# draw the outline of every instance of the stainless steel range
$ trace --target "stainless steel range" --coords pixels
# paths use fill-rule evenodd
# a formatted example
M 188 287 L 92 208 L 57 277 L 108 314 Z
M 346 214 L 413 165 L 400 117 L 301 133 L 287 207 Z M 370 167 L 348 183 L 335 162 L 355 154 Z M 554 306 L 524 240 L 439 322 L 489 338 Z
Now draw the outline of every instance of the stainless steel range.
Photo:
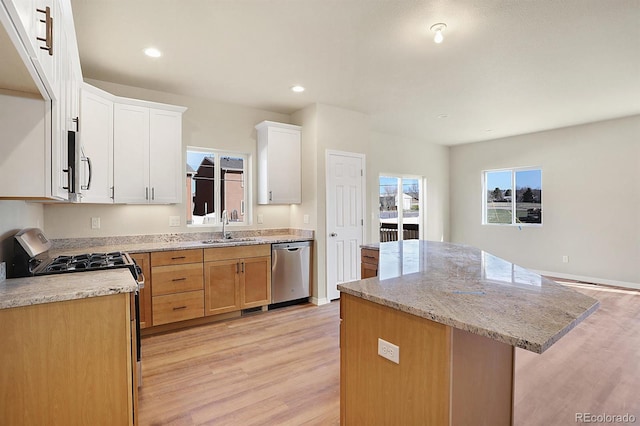
M 138 284 L 138 290 L 135 294 L 135 309 L 137 356 L 138 383 L 141 384 L 141 355 L 139 289 L 144 288 L 144 277 L 141 270 L 128 253 L 122 252 L 96 253 L 50 257 L 49 251 L 53 245 L 39 228 L 27 228 L 17 233 L 14 238 L 14 257 L 10 277 L 12 278 L 93 271 L 117 268 L 128 268 Z

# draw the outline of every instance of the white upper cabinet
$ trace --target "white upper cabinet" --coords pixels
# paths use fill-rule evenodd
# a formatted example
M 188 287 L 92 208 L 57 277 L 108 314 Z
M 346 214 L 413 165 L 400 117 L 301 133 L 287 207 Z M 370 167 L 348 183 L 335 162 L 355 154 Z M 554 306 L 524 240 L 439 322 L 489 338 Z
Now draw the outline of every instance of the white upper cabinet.
M 11 152 L 31 152 L 30 158 L 23 158 L 24 162 L 37 162 L 44 171 L 42 181 L 35 184 L 23 178 L 0 188 L 0 197 L 69 200 L 74 164 L 69 165 L 68 132 L 76 130 L 78 84 L 82 79 L 70 4 L 70 0 L 0 0 L 0 51 L 4 52 L 2 60 L 10 61 L 6 69 L 12 71 L 0 77 L 0 88 L 15 91 L 15 96 L 28 98 L 38 94 L 42 97 L 44 108 L 29 106 L 32 115 L 3 126 L 3 133 L 11 138 L 4 138 L 3 142 Z M 14 101 L 6 96 L 3 107 L 8 108 L 15 104 L 22 108 L 33 102 Z M 25 135 L 25 121 L 30 121 L 34 128 Z M 0 174 L 0 178 L 6 178 L 4 170 Z M 44 122 L 44 132 L 39 130 Z M 43 189 L 34 193 L 36 187 Z M 39 178 L 32 176 L 29 180 Z
M 268 121 L 264 121 L 256 125 L 258 147 L 257 151 L 258 185 L 258 204 L 292 204 L 301 203 L 301 126 Z
M 182 112 L 154 109 L 150 109 L 150 141 L 149 146 L 150 152 L 149 163 L 150 167 L 149 176 L 152 192 L 152 202 L 159 203 L 182 203 L 182 189 L 185 181 L 182 175 L 183 158 L 182 151 Z
M 181 202 L 182 186 L 182 114 L 186 108 L 148 103 L 153 106 L 144 106 L 145 102 L 137 101 L 132 104 L 116 102 L 114 108 L 114 199 L 116 203 L 150 203 L 165 204 Z
M 80 146 L 76 150 L 78 157 L 76 164 L 79 179 L 77 191 L 81 194 L 77 201 L 92 203 L 112 203 L 113 173 L 113 111 L 114 105 L 111 95 L 84 83 L 81 91 L 80 114 L 82 126 L 79 133 Z

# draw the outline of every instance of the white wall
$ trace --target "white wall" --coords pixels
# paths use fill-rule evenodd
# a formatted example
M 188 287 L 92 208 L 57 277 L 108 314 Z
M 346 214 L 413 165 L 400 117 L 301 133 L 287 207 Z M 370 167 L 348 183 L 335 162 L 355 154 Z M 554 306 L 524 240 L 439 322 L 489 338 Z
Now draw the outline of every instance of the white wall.
M 527 268 L 569 276 L 582 277 L 592 281 L 619 284 L 640 283 L 640 131 L 640 116 L 630 117 L 479 143 L 451 147 L 451 219 L 452 241 L 474 245 Z M 543 190 L 543 227 L 506 227 L 481 225 L 482 186 L 481 177 L 482 170 L 536 165 L 542 168 Z M 569 256 L 569 263 L 561 262 L 564 255 Z
M 178 95 L 99 81 L 86 80 L 91 84 L 115 95 L 184 106 L 188 108 L 183 117 L 183 146 L 186 153 L 186 146 L 207 147 L 249 153 L 255 158 L 256 148 L 256 132 L 254 126 L 264 120 L 268 120 L 289 123 L 289 115 L 222 103 L 206 99 Z M 170 233 L 213 230 L 218 231 L 220 227 L 196 228 L 186 226 L 186 214 L 184 204 L 156 206 L 100 205 L 71 205 L 51 204 L 44 207 L 44 229 L 49 238 L 63 238 Z M 290 208 L 286 206 L 257 206 L 255 196 L 252 203 L 253 228 L 289 228 Z M 169 216 L 181 216 L 181 227 L 169 227 Z M 101 230 L 91 230 L 91 217 L 101 217 Z M 252 181 L 255 188 L 256 180 L 255 161 L 252 162 Z M 264 222 L 259 225 L 255 219 L 258 213 L 263 214 Z
M 371 203 L 370 207 L 368 240 L 374 242 L 379 241 L 378 211 L 379 185 L 378 177 L 382 174 L 423 176 L 426 180 L 426 229 L 425 238 L 429 240 L 442 241 L 449 241 L 449 147 L 430 143 L 420 140 L 373 132 L 371 136 L 371 144 L 367 165 L 367 178 L 368 198 Z

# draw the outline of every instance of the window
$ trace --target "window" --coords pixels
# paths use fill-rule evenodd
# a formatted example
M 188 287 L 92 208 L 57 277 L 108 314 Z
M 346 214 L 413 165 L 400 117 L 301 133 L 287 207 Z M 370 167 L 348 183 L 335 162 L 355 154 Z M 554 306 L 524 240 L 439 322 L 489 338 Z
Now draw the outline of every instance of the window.
M 542 169 L 530 168 L 521 168 L 519 169 L 511 169 L 488 171 L 483 171 L 483 224 L 521 225 L 525 224 L 542 225 Z
M 386 176 L 379 176 L 379 209 L 380 231 L 380 242 L 414 239 L 420 239 L 420 226 L 422 222 L 423 188 L 422 178 L 412 177 Z M 398 229 L 402 229 L 404 231 L 399 234 Z
M 230 223 L 246 224 L 249 220 L 245 212 L 248 190 L 246 184 L 247 180 L 248 154 L 229 153 L 211 149 L 187 147 L 187 169 L 186 184 L 188 196 L 187 203 L 187 224 L 194 225 L 208 225 L 221 223 L 222 213 L 225 209 Z

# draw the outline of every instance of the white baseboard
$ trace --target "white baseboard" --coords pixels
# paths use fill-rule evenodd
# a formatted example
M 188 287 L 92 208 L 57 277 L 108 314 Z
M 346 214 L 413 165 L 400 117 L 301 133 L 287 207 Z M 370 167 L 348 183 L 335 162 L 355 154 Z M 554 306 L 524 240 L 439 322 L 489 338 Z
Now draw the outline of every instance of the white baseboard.
M 311 297 L 309 301 L 315 305 L 319 306 L 330 303 L 330 301 L 326 298 L 321 298 Z
M 542 275 L 572 280 L 580 281 L 590 283 L 606 285 L 611 286 L 620 287 L 640 290 L 640 283 L 636 283 L 621 281 L 611 280 L 593 277 L 583 276 L 563 273 L 546 271 L 536 270 L 532 270 L 535 272 Z

